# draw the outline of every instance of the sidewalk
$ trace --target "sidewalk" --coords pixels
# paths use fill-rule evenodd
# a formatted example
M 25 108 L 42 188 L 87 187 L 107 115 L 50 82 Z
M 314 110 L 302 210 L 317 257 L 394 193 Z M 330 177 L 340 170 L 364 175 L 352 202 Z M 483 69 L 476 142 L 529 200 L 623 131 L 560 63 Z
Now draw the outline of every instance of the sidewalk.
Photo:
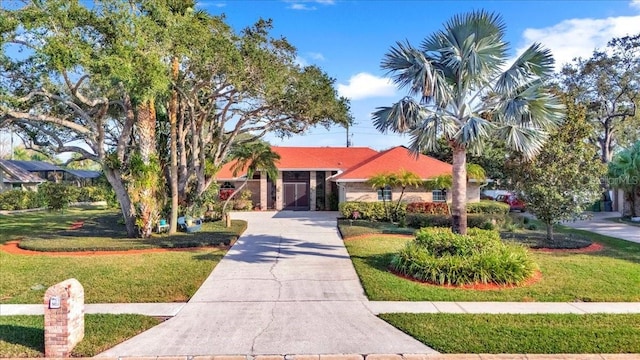
M 433 302 L 419 301 L 415 302 L 403 301 L 361 301 L 373 314 L 390 313 L 427 313 L 512 314 L 592 314 L 600 313 L 609 314 L 627 314 L 640 313 L 640 302 L 617 303 L 613 302 L 600 303 L 578 302 Z M 121 304 L 85 304 L 85 310 L 86 314 L 138 314 L 156 317 L 172 317 L 177 315 L 187 303 L 123 303 Z M 36 304 L 32 305 L 22 305 L 0 304 L 0 316 L 21 315 L 43 315 L 44 311 L 43 305 Z

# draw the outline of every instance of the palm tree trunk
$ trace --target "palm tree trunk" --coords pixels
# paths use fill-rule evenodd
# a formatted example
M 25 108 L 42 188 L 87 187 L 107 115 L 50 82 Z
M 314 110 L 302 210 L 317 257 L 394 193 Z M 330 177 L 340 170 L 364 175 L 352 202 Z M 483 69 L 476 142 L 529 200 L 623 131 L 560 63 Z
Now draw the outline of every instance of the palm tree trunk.
M 147 100 L 138 106 L 138 125 L 140 152 L 141 159 L 144 165 L 149 166 L 155 154 L 155 130 L 156 122 L 155 105 L 153 100 Z M 158 210 L 156 202 L 155 193 L 157 189 L 153 186 L 144 186 L 137 189 L 139 201 L 138 202 L 140 226 L 139 232 L 141 237 L 146 238 L 151 236 L 153 229 L 153 224 L 156 219 Z M 149 168 L 145 168 L 143 176 L 152 178 L 158 176 L 158 174 L 151 174 Z
M 453 148 L 453 168 L 452 203 L 452 231 L 455 233 L 466 235 L 467 231 L 467 218 L 466 205 L 467 187 L 466 164 L 466 149 L 463 147 L 458 145 Z
M 178 189 L 178 171 L 177 148 L 177 121 L 178 95 L 175 89 L 172 92 L 169 107 L 170 135 L 170 181 L 171 203 L 170 226 L 169 233 L 172 234 L 177 232 L 177 224 L 179 200 Z M 172 77 L 174 82 L 176 82 L 179 74 L 179 63 L 177 57 L 172 58 Z

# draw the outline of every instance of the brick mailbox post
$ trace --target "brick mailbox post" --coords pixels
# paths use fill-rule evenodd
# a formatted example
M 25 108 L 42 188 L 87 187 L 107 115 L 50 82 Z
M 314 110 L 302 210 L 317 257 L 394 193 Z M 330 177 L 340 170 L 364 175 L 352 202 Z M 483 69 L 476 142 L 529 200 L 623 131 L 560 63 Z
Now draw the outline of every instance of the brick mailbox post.
M 75 345 L 83 339 L 84 335 L 84 290 L 82 285 L 75 279 L 69 279 L 54 285 L 47 289 L 44 298 L 44 319 L 45 357 L 52 358 L 70 357 L 71 352 Z

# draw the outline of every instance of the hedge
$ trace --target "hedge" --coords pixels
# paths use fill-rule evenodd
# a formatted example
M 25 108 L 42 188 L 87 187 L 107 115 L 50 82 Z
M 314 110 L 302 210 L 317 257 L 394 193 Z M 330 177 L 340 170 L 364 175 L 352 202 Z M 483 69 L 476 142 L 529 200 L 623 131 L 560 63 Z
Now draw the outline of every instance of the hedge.
M 433 227 L 451 227 L 451 217 L 447 215 L 436 215 L 413 213 L 408 213 L 406 217 L 406 225 L 414 228 Z M 478 228 L 490 230 L 500 227 L 506 220 L 506 214 L 467 214 L 467 225 L 471 228 Z
M 467 203 L 467 214 L 501 214 L 505 215 L 509 213 L 510 208 L 508 204 L 496 201 L 488 200 L 482 200 L 479 202 Z
M 447 215 L 449 212 L 449 208 L 447 203 L 443 202 L 436 202 L 438 203 L 430 202 L 415 202 L 407 204 L 407 213 L 416 213 L 436 215 Z
M 358 212 L 358 218 L 363 220 L 380 221 L 388 220 L 387 212 L 388 210 L 392 218 L 400 219 L 405 217 L 406 213 L 407 204 L 403 202 L 398 209 L 398 202 L 363 202 L 352 201 L 348 202 L 344 202 L 339 205 L 339 211 L 343 217 L 352 219 L 354 217 L 354 213 Z M 384 208 L 386 204 L 387 209 Z
M 38 208 L 47 206 L 43 195 L 38 193 L 39 192 L 17 189 L 15 189 L 0 193 L 0 210 L 23 210 L 33 208 Z

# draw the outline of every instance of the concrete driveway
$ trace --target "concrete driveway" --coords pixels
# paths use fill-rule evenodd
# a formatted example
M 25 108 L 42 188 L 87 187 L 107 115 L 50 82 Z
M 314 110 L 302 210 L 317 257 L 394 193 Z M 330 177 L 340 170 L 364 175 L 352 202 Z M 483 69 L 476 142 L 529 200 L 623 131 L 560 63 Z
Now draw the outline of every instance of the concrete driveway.
M 591 215 L 589 219 L 579 221 L 562 223 L 562 224 L 572 228 L 584 230 L 633 242 L 640 243 L 640 227 L 622 223 L 612 221 L 607 219 L 622 217 L 619 212 L 596 212 L 594 213 L 588 213 Z
M 234 218 L 242 218 L 249 222 L 248 229 L 217 266 L 193 297 L 175 317 L 97 356 L 147 356 L 247 354 L 251 355 L 278 354 L 397 353 L 429 353 L 434 351 L 379 319 L 366 307 L 367 300 L 336 227 L 336 213 L 320 212 L 252 212 L 232 214 Z

